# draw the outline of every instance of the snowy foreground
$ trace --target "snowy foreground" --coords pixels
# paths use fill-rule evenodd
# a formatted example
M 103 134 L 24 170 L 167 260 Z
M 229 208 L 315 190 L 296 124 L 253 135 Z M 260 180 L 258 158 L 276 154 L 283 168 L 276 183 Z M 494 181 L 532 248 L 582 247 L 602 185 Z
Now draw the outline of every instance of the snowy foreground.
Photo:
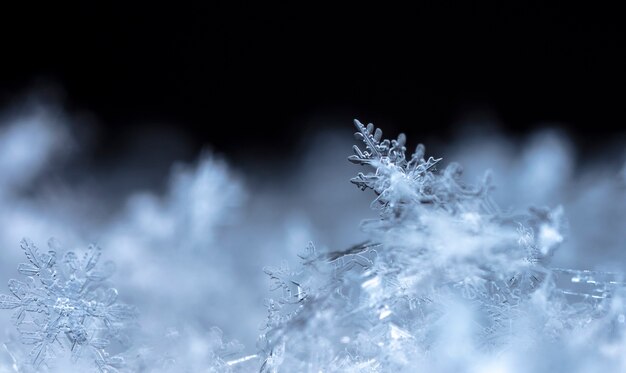
M 70 135 L 49 127 L 42 118 L 8 127 L 0 136 L 0 171 L 13 177 L 0 181 L 1 273 L 11 278 L 0 300 L 3 349 L 0 353 L 0 372 L 74 371 L 129 372 L 614 372 L 626 371 L 626 294 L 620 270 L 624 263 L 623 240 L 626 229 L 626 173 L 610 178 L 580 176 L 578 189 L 564 188 L 572 169 L 566 147 L 553 137 L 537 141 L 518 166 L 501 148 L 467 147 L 459 152 L 468 163 L 493 155 L 507 165 L 497 164 L 474 185 L 467 183 L 461 165 L 426 156 L 423 144 L 407 155 L 404 134 L 393 140 L 383 139 L 382 130 L 355 121 L 358 144 L 349 158 L 361 171 L 350 182 L 372 197 L 373 218 L 362 221 L 359 234 L 344 234 L 345 247 L 325 249 L 330 239 L 320 233 L 321 246 L 304 218 L 279 206 L 317 192 L 300 186 L 302 196 L 268 192 L 260 198 L 221 161 L 206 153 L 196 167 L 178 167 L 162 195 L 147 191 L 129 196 L 121 209 L 91 221 L 87 212 L 101 205 L 75 190 L 51 200 L 32 198 L 33 186 Z M 340 209 L 331 212 L 329 224 L 344 232 L 361 219 Z M 83 237 L 97 235 L 99 244 L 71 250 L 56 239 L 40 242 L 45 235 L 58 235 L 68 242 L 83 242 Z M 314 203 L 328 198 L 327 210 L 349 197 L 321 186 Z M 520 202 L 522 194 L 550 207 L 502 208 L 501 203 Z M 311 181 L 326 172 L 333 176 L 332 164 L 312 171 Z M 286 215 L 264 224 L 269 210 Z M 271 293 L 265 293 L 261 275 L 269 280 Z M 78 216 L 50 211 L 64 207 Z M 499 171 L 505 184 L 494 190 Z M 585 185 L 585 178 L 594 180 L 594 186 Z M 24 233 L 22 243 L 14 236 Z M 32 142 L 39 147 L 22 148 Z

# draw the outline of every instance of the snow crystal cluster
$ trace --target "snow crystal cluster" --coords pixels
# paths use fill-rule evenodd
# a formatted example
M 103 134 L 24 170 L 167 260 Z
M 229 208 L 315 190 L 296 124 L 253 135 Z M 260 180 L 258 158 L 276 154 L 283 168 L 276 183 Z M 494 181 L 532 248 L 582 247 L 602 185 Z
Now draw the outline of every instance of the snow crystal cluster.
M 370 234 L 370 241 L 339 252 L 318 253 L 311 243 L 302 257 L 301 267 L 292 270 L 286 267 L 265 269 L 282 296 L 268 302 L 267 331 L 260 337 L 260 347 L 266 355 L 263 371 L 336 372 L 442 371 L 548 371 L 550 366 L 566 366 L 571 360 L 562 352 L 551 357 L 540 350 L 583 351 L 594 362 L 592 355 L 623 348 L 624 317 L 621 296 L 622 284 L 617 274 L 551 268 L 551 256 L 563 241 L 564 222 L 562 209 L 532 209 L 524 213 L 502 212 L 489 196 L 489 175 L 477 186 L 466 186 L 461 179 L 461 167 L 453 162 L 440 172 L 435 169 L 442 159 L 426 158 L 421 144 L 407 160 L 404 134 L 393 140 L 382 140 L 382 130 L 356 122 L 356 137 L 364 143 L 364 149 L 355 146 L 350 161 L 369 168 L 368 173 L 360 173 L 351 181 L 363 190 L 370 189 L 377 195 L 371 206 L 380 211 L 379 219 L 363 222 L 363 228 Z M 581 339 L 595 333 L 609 333 L 612 339 Z M 602 341 L 603 346 L 591 346 L 587 352 L 588 340 Z M 537 357 L 529 361 L 520 358 L 531 355 Z M 576 367 L 585 371 L 588 367 L 583 364 Z
M 286 261 L 275 267 L 264 267 L 274 297 L 266 300 L 267 315 L 255 348 L 232 341 L 207 320 L 226 320 L 247 326 L 250 322 L 226 283 L 239 281 L 237 271 L 258 261 L 238 262 L 239 250 L 230 257 L 216 255 L 227 243 L 225 221 L 243 219 L 237 213 L 245 191 L 228 173 L 223 164 L 205 156 L 196 169 L 179 169 L 163 198 L 147 193 L 134 195 L 104 237 L 107 253 L 92 245 L 84 252 L 65 250 L 53 239 L 45 253 L 25 238 L 21 245 L 29 262 L 17 267 L 24 280 L 9 280 L 9 294 L 0 295 L 0 308 L 12 310 L 16 333 L 8 333 L 0 357 L 0 372 L 70 371 L 121 372 L 482 372 L 622 371 L 626 369 L 626 313 L 623 282 L 619 273 L 561 268 L 552 264 L 556 252 L 566 241 L 568 226 L 563 208 L 530 208 L 522 212 L 500 208 L 493 199 L 490 173 L 473 185 L 465 183 L 461 166 L 453 162 L 441 169 L 442 158 L 427 157 L 421 144 L 407 157 L 405 135 L 383 140 L 382 131 L 356 121 L 358 146 L 347 160 L 366 169 L 351 180 L 360 190 L 375 193 L 371 206 L 379 216 L 361 223 L 368 240 L 337 250 L 319 249 L 311 242 L 299 256 L 295 267 Z M 100 263 L 100 257 L 107 254 L 117 258 L 123 273 L 116 277 L 113 262 Z M 126 299 L 140 310 L 119 301 L 114 279 Z M 181 320 L 168 328 L 174 312 Z M 256 298 L 244 292 L 245 303 Z M 219 310 L 221 316 L 211 317 L 212 310 Z M 219 306 L 232 301 L 234 307 Z M 251 327 L 251 336 L 260 333 Z

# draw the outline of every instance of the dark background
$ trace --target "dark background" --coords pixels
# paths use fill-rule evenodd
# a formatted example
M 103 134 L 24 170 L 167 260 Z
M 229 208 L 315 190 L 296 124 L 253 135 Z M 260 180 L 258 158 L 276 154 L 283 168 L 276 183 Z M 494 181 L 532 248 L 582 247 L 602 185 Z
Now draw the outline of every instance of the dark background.
M 373 122 L 390 132 L 404 131 L 415 140 L 435 134 L 444 140 L 461 120 L 488 113 L 499 120 L 503 129 L 516 136 L 548 123 L 563 127 L 582 147 L 598 147 L 620 134 L 625 120 L 625 46 L 623 13 L 602 4 L 583 3 L 511 2 L 507 5 L 461 1 L 456 4 L 440 1 L 389 3 L 339 5 L 308 1 L 286 2 L 213 1 L 130 4 L 41 4 L 2 5 L 0 11 L 1 38 L 0 105 L 9 107 L 34 90 L 54 97 L 71 113 L 90 112 L 100 125 L 98 142 L 94 145 L 97 157 L 112 157 L 124 144 L 127 136 L 149 126 L 181 129 L 196 150 L 206 143 L 232 156 L 253 152 L 279 156 L 293 149 L 300 137 L 316 127 L 350 126 L 352 117 Z

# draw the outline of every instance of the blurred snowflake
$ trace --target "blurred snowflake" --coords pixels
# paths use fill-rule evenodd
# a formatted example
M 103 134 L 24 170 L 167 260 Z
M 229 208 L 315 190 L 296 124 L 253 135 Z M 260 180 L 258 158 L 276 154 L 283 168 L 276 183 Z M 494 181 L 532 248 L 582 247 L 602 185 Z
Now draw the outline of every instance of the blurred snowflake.
M 234 373 L 255 371 L 258 364 L 258 355 L 242 355 L 244 347 L 237 341 L 224 341 L 223 334 L 219 328 L 213 327 L 207 329 L 201 326 L 192 326 L 188 325 L 181 328 L 169 328 L 163 333 L 149 338 L 146 345 L 139 346 L 129 353 L 133 358 L 129 365 L 131 372 L 190 372 L 215 372 Z
M 108 261 L 99 266 L 101 249 L 95 246 L 90 246 L 81 258 L 70 250 L 58 261 L 59 246 L 53 238 L 48 242 L 49 250 L 46 254 L 42 252 L 29 240 L 25 239 L 20 243 L 29 262 L 18 265 L 18 272 L 27 277 L 24 282 L 11 279 L 8 285 L 12 295 L 0 295 L 0 309 L 15 309 L 13 320 L 20 334 L 21 343 L 34 346 L 28 355 L 28 361 L 19 361 L 24 371 L 34 370 L 43 372 L 53 366 L 56 359 L 61 360 L 68 358 L 74 363 L 92 362 L 92 368 L 102 372 L 116 372 L 123 364 L 123 359 L 110 354 L 108 350 L 120 350 L 129 343 L 124 332 L 132 323 L 136 316 L 135 308 L 116 302 L 118 294 L 117 290 L 109 286 L 106 280 L 114 273 L 114 264 Z M 21 355 L 21 351 L 11 351 L 16 355 Z

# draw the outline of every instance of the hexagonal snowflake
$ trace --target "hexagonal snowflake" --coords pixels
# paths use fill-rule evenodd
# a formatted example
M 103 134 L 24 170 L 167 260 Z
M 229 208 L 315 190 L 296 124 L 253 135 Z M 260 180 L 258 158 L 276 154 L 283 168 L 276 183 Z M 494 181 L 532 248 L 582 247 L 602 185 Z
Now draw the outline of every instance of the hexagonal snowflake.
M 20 243 L 30 263 L 23 263 L 18 266 L 18 272 L 27 277 L 25 282 L 11 279 L 8 284 L 12 295 L 0 295 L 0 309 L 14 309 L 14 322 L 20 334 L 21 343 L 34 346 L 29 353 L 29 368 L 44 370 L 53 365 L 55 359 L 64 356 L 73 362 L 92 363 L 97 370 L 103 372 L 116 372 L 123 362 L 121 358 L 110 356 L 109 349 L 119 350 L 125 343 L 124 331 L 136 317 L 135 308 L 116 302 L 118 293 L 116 289 L 109 286 L 107 280 L 114 271 L 114 264 L 108 261 L 99 266 L 101 251 L 97 246 L 90 246 L 81 257 L 72 251 L 66 252 L 60 260 L 57 258 L 58 246 L 52 238 L 48 243 L 50 250 L 46 253 L 41 252 L 30 240 L 25 239 Z

